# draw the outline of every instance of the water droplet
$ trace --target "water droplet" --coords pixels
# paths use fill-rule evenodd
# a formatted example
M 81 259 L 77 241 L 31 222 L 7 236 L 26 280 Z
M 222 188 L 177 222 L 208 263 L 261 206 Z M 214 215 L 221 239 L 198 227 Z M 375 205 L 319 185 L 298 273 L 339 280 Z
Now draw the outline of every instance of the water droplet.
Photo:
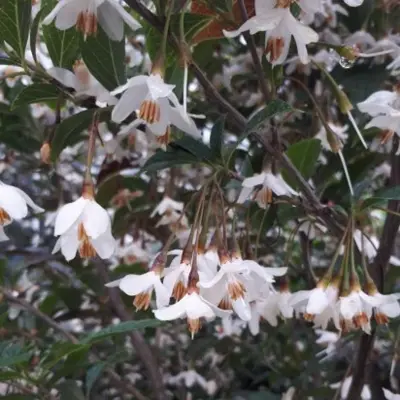
M 356 60 L 355 58 L 352 60 L 349 59 L 345 57 L 340 56 L 339 63 L 342 68 L 346 69 L 350 69 L 354 64 Z

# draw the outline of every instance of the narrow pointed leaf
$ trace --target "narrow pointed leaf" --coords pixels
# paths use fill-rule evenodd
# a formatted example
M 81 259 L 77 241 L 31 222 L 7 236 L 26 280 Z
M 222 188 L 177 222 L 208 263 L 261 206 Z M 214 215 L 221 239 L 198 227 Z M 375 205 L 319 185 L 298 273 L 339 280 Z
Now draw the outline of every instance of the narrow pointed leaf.
M 25 51 L 30 29 L 31 16 L 32 2 L 25 0 L 0 0 L 0 38 L 8 43 L 20 58 L 21 60 L 25 58 Z

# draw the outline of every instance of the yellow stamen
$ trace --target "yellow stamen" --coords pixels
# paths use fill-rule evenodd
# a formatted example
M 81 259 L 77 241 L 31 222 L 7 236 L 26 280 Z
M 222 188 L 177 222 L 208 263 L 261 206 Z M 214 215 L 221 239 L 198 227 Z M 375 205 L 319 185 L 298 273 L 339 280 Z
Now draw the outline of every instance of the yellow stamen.
M 96 252 L 94 248 L 91 243 L 89 238 L 82 223 L 80 223 L 78 227 L 78 239 L 80 243 L 79 248 L 79 253 L 82 259 L 83 258 L 91 258 L 96 256 Z
M 158 104 L 156 102 L 148 100 L 145 100 L 141 105 L 138 116 L 139 116 L 139 118 L 151 124 L 155 123 L 160 121 L 160 108 Z
M 11 222 L 11 218 L 7 212 L 2 208 L 0 208 L 0 225 L 5 225 L 7 223 Z

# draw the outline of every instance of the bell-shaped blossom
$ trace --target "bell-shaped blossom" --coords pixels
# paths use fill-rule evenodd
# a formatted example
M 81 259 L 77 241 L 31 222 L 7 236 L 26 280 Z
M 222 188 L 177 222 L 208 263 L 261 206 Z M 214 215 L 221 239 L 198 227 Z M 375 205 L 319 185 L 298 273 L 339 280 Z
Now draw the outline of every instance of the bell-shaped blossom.
M 373 307 L 377 306 L 381 303 L 377 298 L 369 295 L 360 289 L 356 288 L 347 295 L 341 295 L 336 307 L 339 313 L 340 322 L 342 330 L 347 331 L 356 328 L 360 328 L 365 332 L 369 334 L 371 330 L 370 319 L 372 315 L 372 311 Z
M 0 181 L 0 226 L 1 228 L 9 224 L 14 220 L 20 220 L 26 217 L 28 213 L 28 206 L 32 208 L 34 212 L 42 212 L 44 211 L 41 207 L 37 206 L 29 196 L 24 192 L 20 189 L 14 186 L 5 184 Z M 6 237 L 3 230 L 3 240 Z
M 156 302 L 157 308 L 162 308 L 168 305 L 170 300 L 170 295 L 164 286 L 161 281 L 161 273 L 159 269 L 156 268 L 141 275 L 130 274 L 119 280 L 108 283 L 106 286 L 110 287 L 114 287 L 118 286 L 121 290 L 129 296 L 135 296 L 134 304 L 137 309 L 147 309 L 149 308 L 153 290 L 155 291 Z
M 153 134 L 159 137 L 169 135 L 170 125 L 174 125 L 184 132 L 196 137 L 200 136 L 199 132 L 192 118 L 187 114 L 174 93 L 173 94 L 174 85 L 166 84 L 159 73 L 153 73 L 148 76 L 144 75 L 136 76 L 128 80 L 127 84 L 123 85 L 111 93 L 116 94 L 124 92 L 117 104 L 112 111 L 112 120 L 117 123 L 124 121 L 131 113 L 136 112 L 139 119 L 146 123 Z
M 292 35 L 295 41 L 300 59 L 305 64 L 309 62 L 306 46 L 307 44 L 318 41 L 318 34 L 310 28 L 304 25 L 293 16 L 290 10 L 291 1 L 281 0 L 270 0 L 266 1 L 258 0 L 255 4 L 256 15 L 248 20 L 236 31 L 224 31 L 225 36 L 230 37 L 234 37 L 246 31 L 250 31 L 250 34 L 254 34 L 260 31 L 266 31 L 267 35 L 265 52 L 269 61 L 273 64 L 281 64 L 286 60 L 288 53 Z M 297 4 L 307 12 L 316 12 L 320 7 L 320 1 L 312 1 L 300 0 Z
M 294 293 L 288 303 L 293 306 L 295 310 L 302 312 L 305 319 L 314 322 L 314 326 L 326 329 L 328 322 L 332 319 L 337 329 L 340 329 L 339 320 L 339 314 L 336 308 L 338 297 L 338 288 L 336 284 L 327 284 L 322 280 L 314 289 L 301 291 Z
M 250 293 L 259 290 L 261 286 L 265 284 L 270 285 L 274 280 L 274 276 L 283 276 L 286 272 L 288 268 L 265 268 L 254 261 L 250 260 L 244 260 L 239 257 L 233 259 L 227 258 L 221 261 L 220 268 L 216 275 L 212 279 L 207 282 L 199 281 L 199 287 L 207 289 L 207 297 L 213 304 L 218 304 L 223 308 L 230 309 L 231 307 L 242 320 L 247 321 L 251 320 L 251 312 L 247 293 Z
M 251 177 L 244 179 L 242 183 L 242 189 L 237 201 L 239 204 L 244 202 L 250 198 L 253 195 L 257 203 L 261 208 L 265 208 L 272 200 L 272 193 L 278 196 L 295 196 L 299 194 L 291 188 L 284 180 L 280 174 L 276 175 L 269 171 L 265 171 L 260 174 L 257 174 Z
M 368 114 L 374 118 L 367 124 L 365 128 L 375 127 L 400 135 L 400 94 L 396 91 L 391 91 L 384 90 L 373 93 L 364 101 L 357 104 L 360 111 Z M 384 136 L 381 140 L 387 140 Z
M 66 69 L 57 67 L 53 67 L 47 70 L 48 74 L 68 88 L 74 88 L 76 97 L 89 96 L 95 97 L 99 105 L 102 105 L 103 103 L 113 105 L 117 103 L 117 99 L 110 94 L 93 76 L 89 71 L 84 63 L 78 60 L 74 65 L 74 73 Z
M 368 294 L 374 299 L 375 303 L 369 301 L 365 302 L 364 306 L 366 310 L 366 314 L 369 315 L 373 314 L 375 319 L 378 324 L 386 324 L 389 322 L 389 318 L 397 318 L 400 314 L 400 307 L 399 303 L 400 295 L 399 293 L 384 295 L 380 293 L 376 290 L 375 285 L 373 285 L 373 289 Z
M 187 293 L 188 289 L 189 277 L 192 266 L 192 257 L 197 257 L 197 268 L 200 282 L 211 280 L 213 276 L 213 270 L 210 268 L 209 261 L 204 254 L 200 255 L 196 253 L 188 256 L 184 251 L 178 250 L 173 250 L 168 253 L 176 256 L 172 261 L 169 267 L 164 270 L 163 274 L 164 278 L 163 282 L 170 296 L 175 298 L 178 301 Z M 216 273 L 216 266 L 215 271 Z
M 54 253 L 60 250 L 68 262 L 74 258 L 78 250 L 81 257 L 86 258 L 94 257 L 97 254 L 104 259 L 111 257 L 115 250 L 116 244 L 111 232 L 111 227 L 110 218 L 106 210 L 101 207 L 91 196 L 82 196 L 74 202 L 65 205 L 61 207 L 57 214 L 55 222 L 55 236 L 60 236 L 53 250 Z
M 141 26 L 123 7 L 118 0 L 60 0 L 55 7 L 43 21 L 43 24 L 48 25 L 55 19 L 55 26 L 60 30 L 65 30 L 74 26 L 86 36 L 96 35 L 99 24 L 111 40 L 120 41 L 124 38 L 124 22 L 133 30 L 140 28 Z
M 192 336 L 200 330 L 200 318 L 205 318 L 209 319 L 217 316 L 222 318 L 225 317 L 231 313 L 231 311 L 221 309 L 206 300 L 195 290 L 191 289 L 181 300 L 170 306 L 161 309 L 153 310 L 155 317 L 159 320 L 167 321 L 182 318 L 187 318 L 188 326 Z

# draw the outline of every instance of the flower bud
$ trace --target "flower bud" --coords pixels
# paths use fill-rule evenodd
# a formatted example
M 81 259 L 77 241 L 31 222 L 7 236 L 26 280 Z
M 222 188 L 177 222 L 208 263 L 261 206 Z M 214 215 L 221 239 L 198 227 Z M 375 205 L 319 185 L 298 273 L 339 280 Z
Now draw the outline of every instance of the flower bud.
M 51 147 L 49 143 L 47 141 L 43 143 L 40 149 L 40 155 L 41 161 L 45 164 L 51 164 L 51 158 L 50 160 L 51 151 Z

